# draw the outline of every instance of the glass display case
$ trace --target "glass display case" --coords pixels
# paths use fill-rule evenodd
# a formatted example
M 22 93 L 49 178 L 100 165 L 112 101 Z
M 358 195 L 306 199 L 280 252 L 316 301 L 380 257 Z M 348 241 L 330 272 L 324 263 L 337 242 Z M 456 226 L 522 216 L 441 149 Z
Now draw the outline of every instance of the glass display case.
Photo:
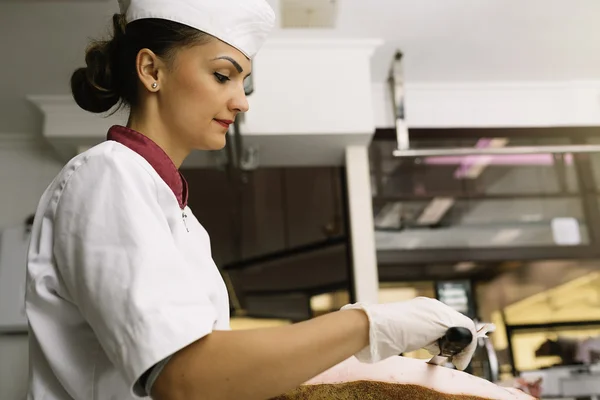
M 598 205 L 600 174 L 600 154 L 545 154 L 394 157 L 393 152 L 397 145 L 395 136 L 382 133 L 372 143 L 370 151 L 373 209 L 377 250 L 385 263 L 397 257 L 397 262 L 434 261 L 431 250 L 443 261 L 464 261 L 464 254 L 458 250 L 468 250 L 472 261 L 487 261 L 513 259 L 578 258 L 600 253 L 600 247 L 594 244 L 600 239 L 600 212 Z M 427 129 L 411 131 L 411 149 L 468 147 L 481 148 L 519 146 L 577 145 L 586 138 L 576 129 L 550 129 Z M 599 139 L 588 139 L 593 143 L 600 143 Z

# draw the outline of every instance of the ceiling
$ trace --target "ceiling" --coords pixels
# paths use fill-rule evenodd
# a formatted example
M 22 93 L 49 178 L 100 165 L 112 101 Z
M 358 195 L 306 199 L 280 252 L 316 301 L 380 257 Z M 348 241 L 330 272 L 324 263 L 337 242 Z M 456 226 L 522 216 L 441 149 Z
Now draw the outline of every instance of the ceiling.
M 373 81 L 385 81 L 392 54 L 400 48 L 405 55 L 405 69 L 407 82 L 517 81 L 528 80 L 583 80 L 600 79 L 600 26 L 597 22 L 600 11 L 600 0 L 529 0 L 525 2 L 513 0 L 337 0 L 336 8 L 325 5 L 333 0 L 306 0 L 306 4 L 322 4 L 323 19 L 315 25 L 324 26 L 333 21 L 335 29 L 276 29 L 273 36 L 336 37 L 382 38 L 386 43 L 373 55 Z M 24 97 L 31 94 L 69 94 L 68 82 L 71 72 L 83 63 L 84 50 L 89 38 L 106 33 L 110 15 L 119 9 L 115 0 L 82 1 L 0 0 L 0 47 L 5 61 L 2 66 L 2 90 L 0 94 L 0 133 L 41 132 L 41 116 Z M 286 11 L 287 26 L 295 26 L 286 5 L 292 4 L 298 8 L 299 1 L 287 0 L 268 0 L 283 16 Z M 335 79 L 335 71 L 323 71 L 329 74 Z M 305 23 L 298 17 L 297 24 Z
M 600 2 L 596 0 L 533 0 L 523 1 L 501 0 L 368 0 L 338 0 L 336 28 L 325 33 L 332 36 L 382 38 L 387 42 L 373 57 L 373 78 L 377 81 L 385 80 L 394 50 L 401 49 L 405 56 L 407 81 L 460 81 L 537 80 L 583 80 L 600 78 L 600 28 L 598 21 Z M 316 31 L 318 36 L 326 31 Z

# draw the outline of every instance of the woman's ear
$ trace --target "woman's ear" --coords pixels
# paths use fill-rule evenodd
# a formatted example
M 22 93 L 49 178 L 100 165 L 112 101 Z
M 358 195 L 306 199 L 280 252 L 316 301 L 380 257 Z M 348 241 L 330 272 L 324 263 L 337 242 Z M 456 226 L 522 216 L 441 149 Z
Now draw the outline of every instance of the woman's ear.
M 160 59 L 155 53 L 148 49 L 143 49 L 138 52 L 136 59 L 136 71 L 141 82 L 146 89 L 151 92 L 157 92 L 160 88 L 159 75 L 159 71 L 162 65 L 162 61 Z

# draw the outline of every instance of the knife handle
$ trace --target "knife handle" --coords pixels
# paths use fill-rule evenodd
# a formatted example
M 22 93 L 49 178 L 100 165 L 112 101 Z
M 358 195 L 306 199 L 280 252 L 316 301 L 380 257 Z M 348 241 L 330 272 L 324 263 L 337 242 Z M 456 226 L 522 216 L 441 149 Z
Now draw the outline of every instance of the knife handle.
M 452 327 L 447 330 L 445 335 L 437 341 L 440 349 L 440 355 L 446 357 L 451 357 L 463 351 L 473 340 L 473 334 L 469 329 L 462 327 Z

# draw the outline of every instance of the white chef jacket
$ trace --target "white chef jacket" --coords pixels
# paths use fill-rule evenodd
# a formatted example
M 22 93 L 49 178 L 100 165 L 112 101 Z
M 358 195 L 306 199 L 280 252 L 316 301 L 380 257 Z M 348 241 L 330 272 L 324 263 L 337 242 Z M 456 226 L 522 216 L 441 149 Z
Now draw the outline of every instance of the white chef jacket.
M 139 133 L 116 125 L 109 132 L 108 140 L 79 155 L 69 162 L 51 184 L 41 198 L 32 230 L 27 269 L 26 310 L 30 328 L 30 381 L 28 399 L 59 400 L 123 400 L 142 397 L 146 394 L 138 381 L 141 375 L 155 364 L 214 330 L 229 330 L 229 304 L 226 286 L 211 256 L 210 238 L 187 205 L 187 187 L 185 181 L 166 154 L 155 144 Z

